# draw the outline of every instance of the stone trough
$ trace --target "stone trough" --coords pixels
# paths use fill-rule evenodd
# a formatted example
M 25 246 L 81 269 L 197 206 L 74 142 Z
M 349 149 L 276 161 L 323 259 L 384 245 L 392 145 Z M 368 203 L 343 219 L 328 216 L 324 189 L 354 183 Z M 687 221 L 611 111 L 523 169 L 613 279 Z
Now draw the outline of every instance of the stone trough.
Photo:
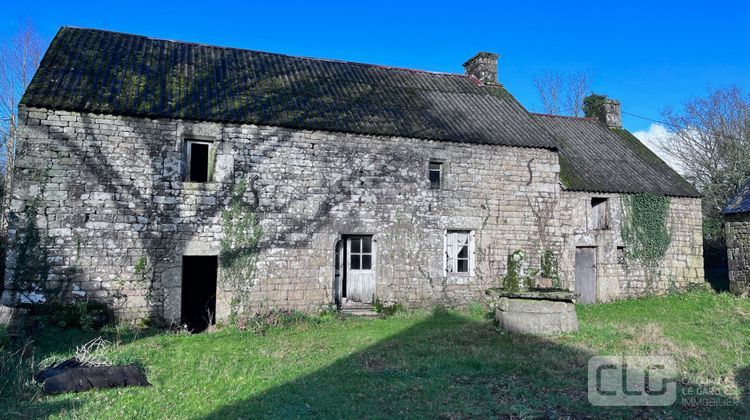
M 497 288 L 490 289 L 485 292 L 495 300 L 495 319 L 500 327 L 507 332 L 537 335 L 551 335 L 568 333 L 578 331 L 579 326 L 575 309 L 575 296 L 572 292 L 565 290 L 532 290 L 512 292 Z

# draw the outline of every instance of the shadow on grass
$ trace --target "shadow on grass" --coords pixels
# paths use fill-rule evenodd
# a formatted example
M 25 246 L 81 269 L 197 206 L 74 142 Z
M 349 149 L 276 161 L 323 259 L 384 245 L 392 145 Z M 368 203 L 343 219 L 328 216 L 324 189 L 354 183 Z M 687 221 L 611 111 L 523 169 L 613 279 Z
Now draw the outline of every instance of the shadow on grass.
M 591 407 L 587 394 L 587 363 L 592 354 L 572 345 L 563 337 L 554 341 L 540 337 L 499 334 L 490 322 L 478 322 L 450 313 L 436 312 L 427 320 L 365 349 L 336 360 L 324 368 L 243 400 L 224 406 L 204 417 L 210 419 L 252 417 L 277 418 L 315 417 L 330 418 L 377 417 L 430 417 L 453 418 L 478 417 L 538 417 L 557 418 L 563 416 L 629 416 L 634 415 L 657 416 L 706 414 L 703 407 L 684 409 L 680 406 L 647 408 Z M 745 410 L 736 406 L 729 409 Z
M 159 413 L 164 416 L 202 418 L 287 418 L 434 417 L 447 418 L 488 417 L 651 417 L 672 418 L 712 416 L 727 418 L 747 417 L 749 402 L 730 395 L 714 395 L 687 406 L 681 393 L 672 407 L 591 407 L 587 393 L 587 364 L 592 352 L 576 344 L 578 337 L 567 336 L 551 339 L 498 333 L 490 321 L 467 318 L 458 313 L 436 310 L 432 315 L 366 347 L 358 343 L 373 338 L 369 331 L 383 331 L 377 320 L 342 326 L 341 344 L 326 346 L 315 343 L 317 332 L 289 331 L 292 335 L 312 333 L 313 338 L 302 336 L 294 340 L 312 339 L 311 346 L 303 346 L 293 357 L 269 366 L 258 365 L 260 382 L 247 386 L 224 372 L 247 371 L 248 366 L 215 365 L 198 384 L 178 383 L 190 376 L 187 372 L 167 375 L 169 383 L 156 381 L 150 390 L 124 390 L 144 399 L 144 405 L 155 404 L 144 411 L 119 397 L 105 403 L 114 411 L 129 416 Z M 96 394 L 86 393 L 90 398 L 27 398 L 24 404 L 11 403 L 0 410 L 0 417 L 24 409 L 23 414 L 34 417 L 77 414 L 83 417 L 97 415 L 86 405 L 100 399 Z M 66 353 L 89 338 L 62 331 L 56 341 L 53 333 L 39 341 L 39 355 Z M 736 383 L 741 392 L 748 393 L 750 366 L 737 371 Z M 178 363 L 174 365 L 146 365 L 147 369 L 172 371 L 183 366 Z M 330 360 L 320 368 L 312 367 L 321 362 L 319 351 L 329 352 Z M 220 340 L 243 341 L 243 335 L 214 337 Z M 124 343 L 147 337 L 122 335 L 118 338 Z M 685 384 L 682 388 L 700 389 L 701 384 Z M 181 388 L 185 391 L 178 396 L 166 391 Z M 246 397 L 237 397 L 237 389 L 247 389 Z M 264 345 L 246 351 L 263 353 Z M 195 347 L 187 353 L 201 358 Z M 289 373 L 302 370 L 308 373 L 294 376 Z M 272 340 L 265 350 L 279 344 Z M 215 389 L 206 391 L 205 386 L 212 383 Z M 0 397 L 0 406 L 10 400 Z M 207 411 L 191 412 L 197 406 Z M 278 385 L 287 374 L 291 379 Z M 263 387 L 266 379 L 274 385 Z M 247 364 L 258 362 L 250 357 Z M 189 347 L 189 342 L 175 343 Z M 327 328 L 325 324 L 310 328 Z
M 534 338 L 511 338 L 498 334 L 490 323 L 473 321 L 450 313 L 437 311 L 428 319 L 362 350 L 333 361 L 329 366 L 249 398 L 223 407 L 210 414 L 205 418 L 270 417 L 314 417 L 347 418 L 352 417 L 495 416 L 510 412 L 528 410 L 525 414 L 541 415 L 565 399 L 577 402 L 586 402 L 585 371 L 571 378 L 568 373 L 575 366 L 585 366 L 586 355 Z M 555 362 L 541 364 L 540 355 Z M 529 401 L 526 408 L 513 405 L 522 401 Z M 570 386 L 571 380 L 584 386 L 575 388 Z

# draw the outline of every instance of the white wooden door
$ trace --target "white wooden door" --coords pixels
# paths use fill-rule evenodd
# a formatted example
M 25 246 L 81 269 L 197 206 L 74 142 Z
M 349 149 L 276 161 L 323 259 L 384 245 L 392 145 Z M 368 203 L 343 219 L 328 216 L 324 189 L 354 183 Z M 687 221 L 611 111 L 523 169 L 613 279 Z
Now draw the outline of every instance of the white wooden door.
M 348 300 L 365 303 L 373 303 L 375 291 L 375 254 L 371 236 L 357 236 L 347 238 L 346 256 L 347 268 L 347 279 L 346 283 L 347 291 L 346 295 Z

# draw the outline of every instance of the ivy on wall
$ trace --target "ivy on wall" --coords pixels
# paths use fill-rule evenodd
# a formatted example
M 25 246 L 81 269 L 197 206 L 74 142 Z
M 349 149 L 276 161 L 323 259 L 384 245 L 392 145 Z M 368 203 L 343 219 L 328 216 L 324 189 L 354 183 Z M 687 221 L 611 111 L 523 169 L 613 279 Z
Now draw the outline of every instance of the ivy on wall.
M 671 242 L 671 236 L 668 229 L 667 222 L 671 200 L 665 196 L 647 193 L 622 195 L 623 219 L 621 235 L 626 248 L 628 257 L 639 261 L 647 265 L 653 265 L 663 258 Z
M 135 279 L 140 285 L 142 287 L 146 288 L 146 293 L 145 297 L 147 306 L 151 307 L 156 300 L 156 292 L 153 285 L 153 268 L 149 262 L 147 255 L 141 255 L 136 261 L 133 268 L 133 271 L 135 275 Z
M 27 202 L 22 212 L 24 223 L 23 227 L 17 231 L 16 241 L 14 245 L 15 253 L 15 269 L 11 278 L 13 289 L 17 291 L 21 303 L 25 305 L 33 305 L 54 302 L 62 302 L 68 294 L 77 268 L 73 266 L 53 277 L 49 276 L 51 269 L 48 249 L 54 241 L 46 234 L 47 229 L 41 229 L 38 225 L 39 214 L 42 209 L 44 192 L 49 172 L 49 168 L 37 170 L 31 174 L 30 179 L 40 186 L 38 192 Z M 9 211 L 9 219 L 15 225 L 19 215 Z M 77 237 L 76 252 L 76 257 L 80 257 L 80 239 Z
M 228 206 L 222 213 L 223 231 L 224 235 L 220 243 L 220 261 L 222 269 L 221 282 L 225 289 L 233 291 L 233 295 L 231 303 L 231 317 L 235 318 L 239 311 L 238 307 L 243 301 L 255 272 L 259 249 L 259 245 L 262 234 L 259 217 L 256 213 L 256 205 L 247 201 L 245 196 L 248 188 L 247 180 L 242 180 L 233 187 Z
M 49 285 L 48 278 L 49 269 L 47 247 L 49 239 L 41 234 L 36 225 L 41 198 L 35 197 L 27 203 L 23 212 L 25 220 L 25 229 L 19 232 L 16 244 L 16 268 L 13 278 L 14 288 L 24 296 L 30 302 L 35 301 L 29 297 L 37 293 L 47 298 L 44 288 Z

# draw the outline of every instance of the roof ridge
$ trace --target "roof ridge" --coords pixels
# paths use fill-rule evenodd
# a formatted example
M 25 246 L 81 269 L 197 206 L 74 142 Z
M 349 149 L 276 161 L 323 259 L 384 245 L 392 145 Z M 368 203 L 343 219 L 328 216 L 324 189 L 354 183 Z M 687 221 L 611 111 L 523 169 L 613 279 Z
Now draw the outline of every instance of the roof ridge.
M 530 112 L 531 115 L 545 117 L 557 118 L 570 119 L 584 120 L 587 121 L 598 122 L 597 118 L 589 117 L 568 116 L 562 115 L 544 113 Z
M 468 78 L 469 76 L 464 74 L 417 69 L 403 67 L 382 65 L 378 64 L 344 60 L 293 55 L 281 53 L 257 50 L 246 48 L 233 47 L 218 45 L 195 42 L 152 37 L 143 35 L 104 29 L 80 27 L 65 25 L 62 29 L 72 29 L 76 30 L 100 32 L 146 39 L 154 41 L 166 42 L 178 44 L 191 45 L 202 47 L 223 49 L 228 50 L 243 51 L 252 53 L 263 54 L 301 60 L 305 60 L 346 64 L 367 67 L 382 68 L 380 69 L 417 73 L 421 73 L 439 76 L 446 76 L 458 78 Z

